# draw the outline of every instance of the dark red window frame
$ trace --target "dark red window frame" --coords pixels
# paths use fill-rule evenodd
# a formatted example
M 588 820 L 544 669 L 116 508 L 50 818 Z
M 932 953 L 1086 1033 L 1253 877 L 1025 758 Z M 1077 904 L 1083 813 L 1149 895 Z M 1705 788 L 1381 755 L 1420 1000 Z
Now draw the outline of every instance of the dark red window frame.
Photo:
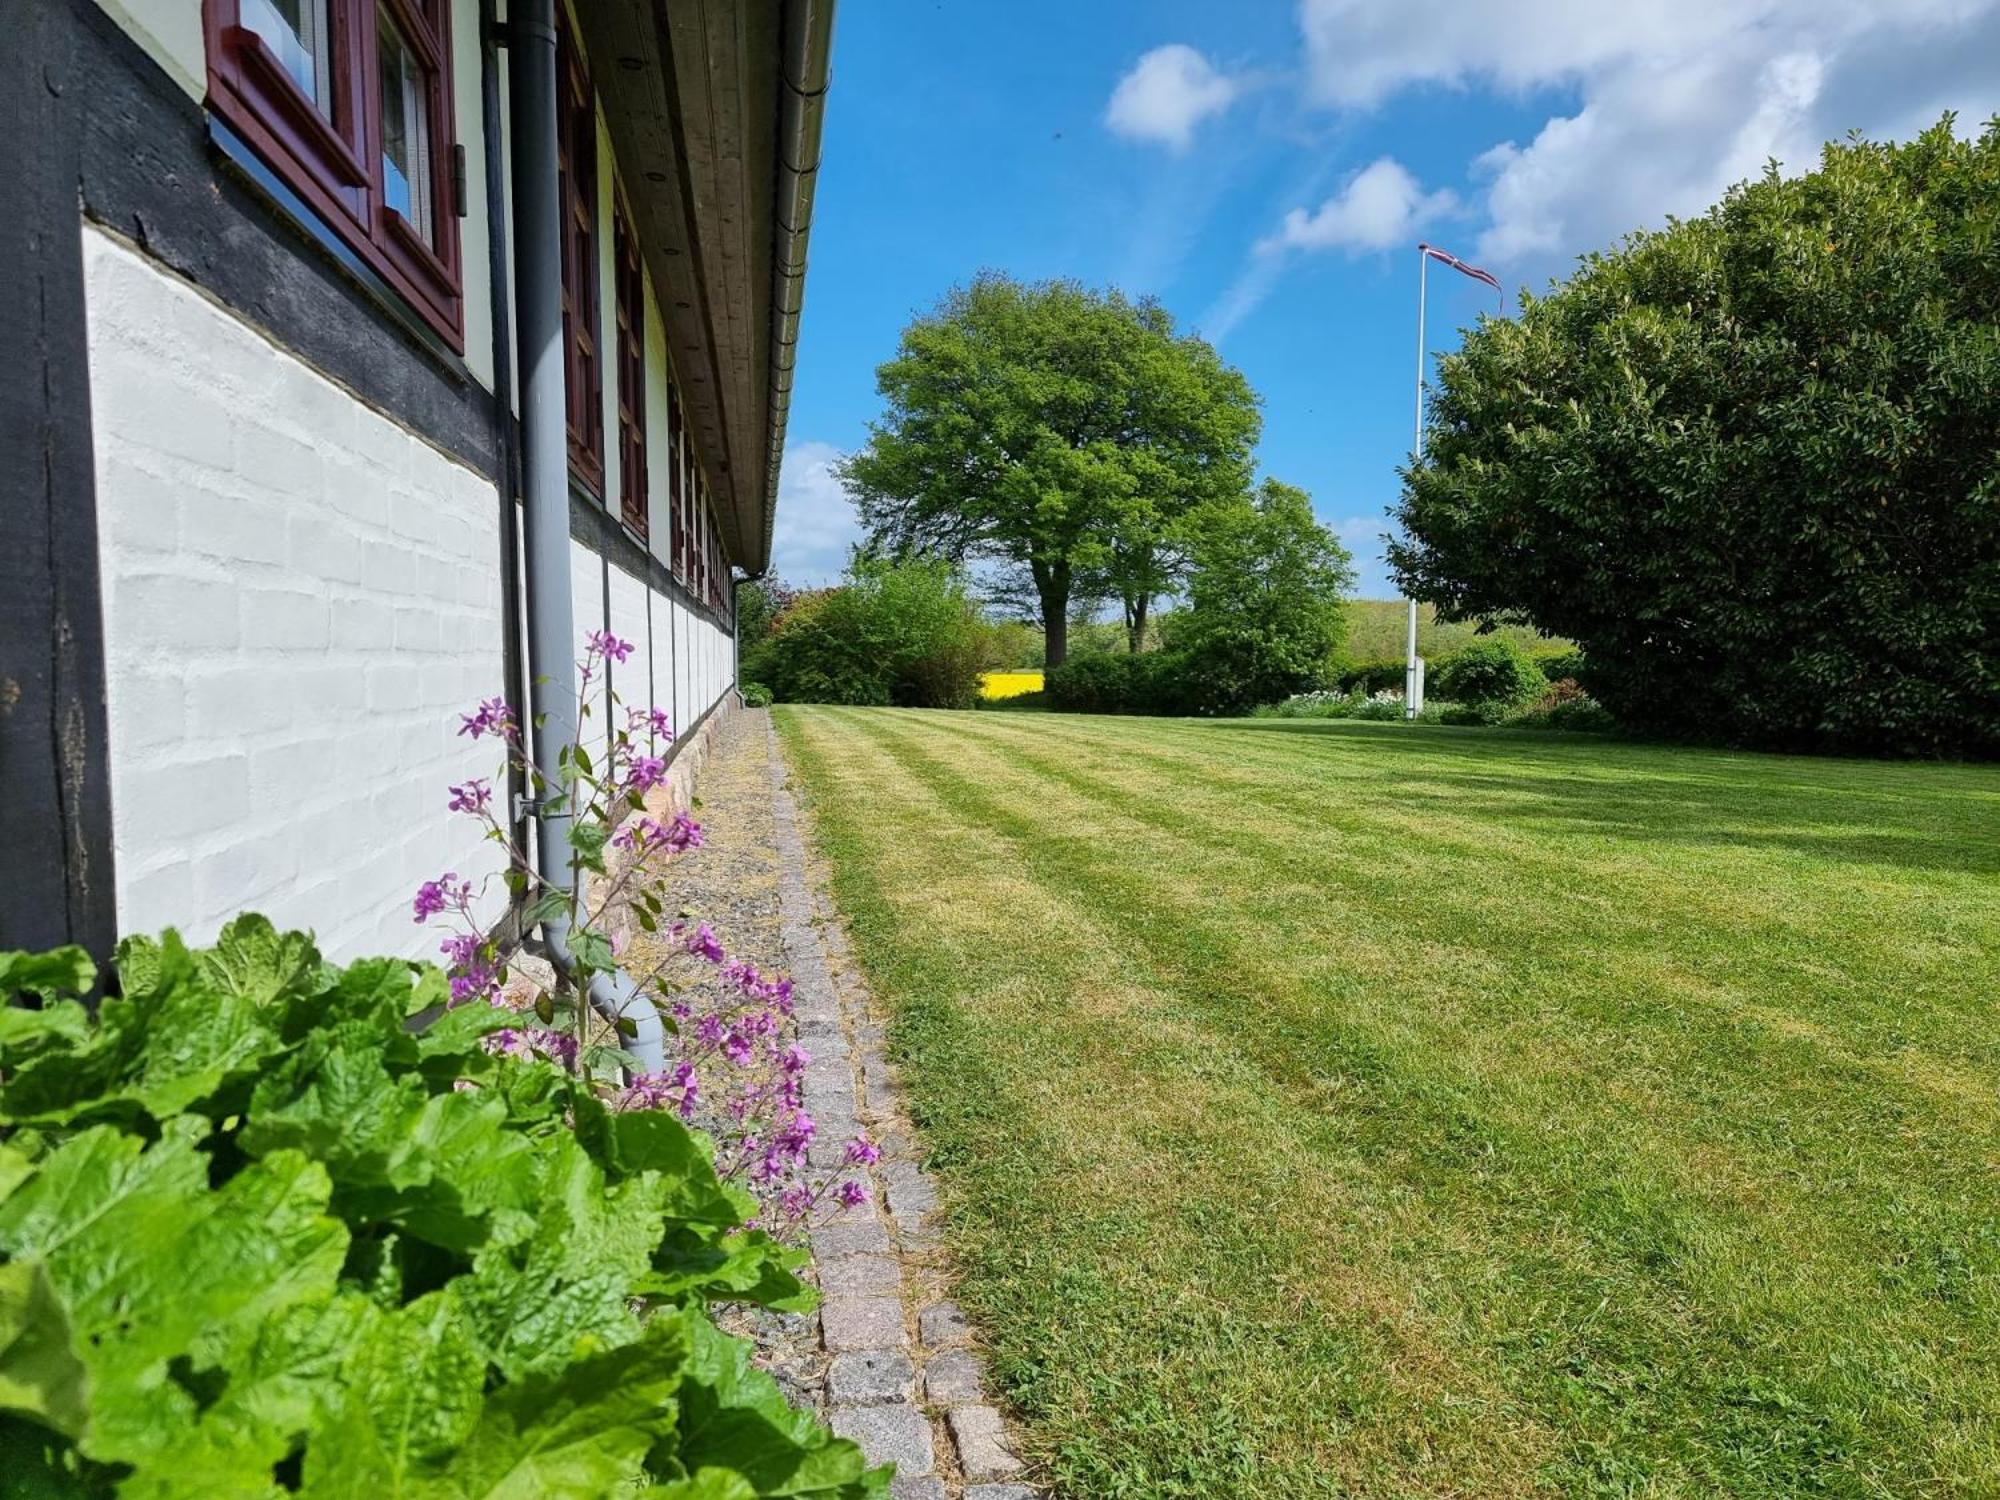
M 569 453 L 573 474 L 600 497 L 604 489 L 602 359 L 599 332 L 596 123 L 592 91 L 579 49 L 565 24 L 560 26 L 558 126 L 559 204 L 562 218 L 561 267 Z
M 677 573 L 681 570 L 684 533 L 680 511 L 684 478 L 682 458 L 684 439 L 684 421 L 678 392 L 669 375 L 668 384 L 669 429 L 667 454 L 668 472 L 668 492 L 669 564 L 672 571 Z
M 289 75 L 261 37 L 242 23 L 239 0 L 203 0 L 209 105 L 376 275 L 380 275 L 457 354 L 464 350 L 460 234 L 453 191 L 454 129 L 448 0 L 329 0 L 330 112 L 323 113 Z M 410 52 L 424 72 L 429 133 L 433 243 L 422 238 L 386 201 L 381 166 L 382 108 L 376 65 L 379 11 L 390 12 Z
M 614 208 L 614 262 L 621 519 L 640 538 L 648 536 L 649 514 L 647 491 L 646 406 L 643 263 L 622 201 Z

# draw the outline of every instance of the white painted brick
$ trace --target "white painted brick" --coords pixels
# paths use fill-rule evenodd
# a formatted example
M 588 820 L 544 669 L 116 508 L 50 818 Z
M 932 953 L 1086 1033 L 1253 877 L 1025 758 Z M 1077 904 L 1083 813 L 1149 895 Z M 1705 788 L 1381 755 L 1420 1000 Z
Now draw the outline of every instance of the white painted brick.
M 368 652 L 388 649 L 393 646 L 395 608 L 384 600 L 366 597 L 339 599 L 330 606 L 330 637 L 332 646 L 338 650 Z
M 396 659 L 373 662 L 365 670 L 366 705 L 371 715 L 397 714 L 421 705 L 421 670 L 417 663 Z
M 394 615 L 394 647 L 398 653 L 434 653 L 440 648 L 440 626 L 437 614 L 433 608 L 421 605 L 396 608 Z
M 129 497 L 126 521 L 116 540 L 120 550 L 136 558 L 174 553 L 179 548 L 179 485 L 140 459 L 146 450 L 131 448 L 115 435 L 102 435 L 98 441 L 106 456 L 100 462 L 111 483 Z
M 386 476 L 372 467 L 351 448 L 344 447 L 324 452 L 322 496 L 328 512 L 368 533 L 386 532 L 389 510 L 389 486 Z
M 194 746 L 230 741 L 248 735 L 259 735 L 289 728 L 294 714 L 291 694 L 273 689 L 270 670 L 250 665 L 237 665 L 202 673 L 188 681 L 189 743 Z
M 232 413 L 219 391 L 191 384 L 163 363 L 124 350 L 92 364 L 93 405 L 102 410 L 133 410 L 146 412 L 145 436 L 147 447 L 214 470 L 227 471 L 232 465 L 234 452 Z
M 241 820 L 248 784 L 248 757 L 242 753 L 228 753 L 201 760 L 134 765 L 114 781 L 114 807 L 119 825 L 119 845 L 130 843 L 138 852 L 175 844 Z
M 350 394 L 308 367 L 294 361 L 286 366 L 277 389 L 276 404 L 296 432 L 306 435 L 319 451 L 351 448 L 360 408 Z
M 444 806 L 443 784 L 491 769 L 452 736 L 457 708 L 501 682 L 496 495 L 485 481 L 416 440 L 107 236 L 85 232 L 112 742 L 113 800 L 121 921 L 130 929 L 176 924 L 199 942 L 244 903 L 260 905 L 277 921 L 316 928 L 337 958 L 368 950 L 432 954 L 436 939 L 407 921 L 412 869 L 486 875 L 498 862 Z M 461 660 L 396 648 L 397 608 L 402 608 L 405 646 L 448 633 Z M 391 502 L 412 508 L 392 530 Z M 311 871 L 298 868 L 297 849 L 312 849 Z
M 242 639 L 247 648 L 291 652 L 324 650 L 330 643 L 330 608 L 323 592 L 304 589 L 272 589 L 244 586 L 239 592 L 242 615 Z
M 364 578 L 361 539 L 342 521 L 327 514 L 321 505 L 296 506 L 287 517 L 285 565 L 295 574 L 306 573 L 322 579 L 345 583 L 360 583 Z
M 183 740 L 187 732 L 188 693 L 184 673 L 170 669 L 155 671 L 134 669 L 122 683 L 110 729 L 111 740 L 120 746 L 137 749 L 176 745 Z
M 323 483 L 318 448 L 269 424 L 267 412 L 239 412 L 234 426 L 235 464 L 238 473 L 263 487 L 288 498 L 316 499 Z
M 499 499 L 491 483 L 417 439 L 110 237 L 87 228 L 85 250 L 106 622 L 114 819 L 121 921 L 130 928 L 177 924 L 198 942 L 251 901 L 280 923 L 314 929 L 333 958 L 376 952 L 434 956 L 439 933 L 409 920 L 414 885 L 447 869 L 485 883 L 500 861 L 471 821 L 446 810 L 447 784 L 495 772 L 493 747 L 456 736 L 459 712 L 502 689 Z M 637 706 L 654 697 L 690 723 L 697 652 L 705 691 L 721 683 L 717 632 L 653 598 L 649 616 L 642 582 L 614 576 L 610 625 L 637 647 L 617 676 L 620 694 Z M 602 562 L 573 547 L 576 640 L 605 623 Z M 505 895 L 495 881 L 482 909 L 497 917 Z M 602 753 L 601 709 L 588 738 Z
M 224 579 L 190 577 L 177 574 L 121 572 L 107 582 L 107 609 L 116 613 L 118 629 L 142 649 L 197 651 L 236 647 L 240 634 L 234 585 Z
M 257 490 L 231 481 L 225 487 L 188 483 L 181 490 L 182 546 L 188 553 L 219 559 L 231 565 L 249 562 L 279 565 L 287 559 L 288 516 L 285 504 Z
M 390 538 L 370 536 L 363 540 L 363 558 L 364 576 L 370 588 L 385 593 L 410 597 L 416 594 L 416 567 L 414 558 L 403 544 Z

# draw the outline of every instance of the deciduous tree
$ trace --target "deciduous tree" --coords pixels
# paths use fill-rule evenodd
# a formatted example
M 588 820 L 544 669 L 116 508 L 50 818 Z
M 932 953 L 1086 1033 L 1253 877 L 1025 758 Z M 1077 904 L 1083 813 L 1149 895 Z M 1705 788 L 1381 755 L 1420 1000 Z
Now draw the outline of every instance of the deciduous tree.
M 1061 281 L 1027 285 L 989 273 L 952 293 L 905 329 L 897 355 L 877 370 L 886 409 L 865 446 L 839 466 L 875 546 L 997 564 L 1003 585 L 1031 598 L 1045 632 L 1050 666 L 1065 659 L 1071 598 L 1091 586 L 1121 597 L 1139 629 L 1170 565 L 1169 536 L 1188 509 L 1245 492 L 1260 422 L 1257 399 L 1242 375 L 1199 338 L 1178 335 L 1160 305 Z

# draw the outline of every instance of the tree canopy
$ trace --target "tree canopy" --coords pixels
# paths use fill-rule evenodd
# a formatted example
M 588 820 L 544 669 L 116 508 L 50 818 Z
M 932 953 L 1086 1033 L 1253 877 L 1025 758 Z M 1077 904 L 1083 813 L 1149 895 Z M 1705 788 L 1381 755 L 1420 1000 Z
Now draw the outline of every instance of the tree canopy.
M 1122 598 L 1137 638 L 1152 600 L 1177 580 L 1180 525 L 1191 509 L 1246 492 L 1260 423 L 1257 398 L 1242 375 L 1199 338 L 1175 334 L 1171 318 L 1157 303 L 1059 281 L 1029 285 L 990 272 L 953 291 L 905 330 L 896 356 L 877 370 L 886 409 L 866 444 L 839 467 L 875 547 L 997 564 L 1002 584 L 1033 609 L 1045 631 L 1050 666 L 1064 660 L 1071 600 L 1083 593 Z
M 1578 641 L 1592 662 L 1593 688 L 1629 724 L 1769 743 L 1901 753 L 1990 753 L 2000 746 L 2000 121 L 1973 143 L 1955 138 L 1948 119 L 1909 144 L 1834 143 L 1813 174 L 1741 184 L 1704 217 L 1633 237 L 1509 319 L 1482 322 L 1439 367 L 1428 450 L 1408 472 L 1399 515 L 1408 540 L 1390 549 L 1400 583 L 1449 618 L 1518 621 Z
M 1307 491 L 1267 477 L 1254 496 L 1203 511 L 1193 532 L 1186 609 L 1175 618 L 1169 646 L 1186 661 L 1188 708 L 1197 713 L 1239 713 L 1317 684 L 1330 668 L 1346 634 L 1345 596 L 1355 581 L 1350 556 L 1335 536 L 1315 520 Z

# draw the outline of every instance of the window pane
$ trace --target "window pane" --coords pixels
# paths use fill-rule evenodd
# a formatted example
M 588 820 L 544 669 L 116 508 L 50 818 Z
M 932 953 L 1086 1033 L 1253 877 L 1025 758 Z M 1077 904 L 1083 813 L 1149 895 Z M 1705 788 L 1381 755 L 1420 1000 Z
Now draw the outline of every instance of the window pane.
M 329 0 L 240 0 L 240 24 L 257 34 L 299 87 L 329 119 L 332 115 L 330 76 L 331 54 L 328 20 Z
M 432 240 L 432 180 L 427 79 L 390 16 L 380 12 L 378 22 L 378 55 L 381 83 L 382 164 L 385 202 L 403 217 L 427 244 Z

